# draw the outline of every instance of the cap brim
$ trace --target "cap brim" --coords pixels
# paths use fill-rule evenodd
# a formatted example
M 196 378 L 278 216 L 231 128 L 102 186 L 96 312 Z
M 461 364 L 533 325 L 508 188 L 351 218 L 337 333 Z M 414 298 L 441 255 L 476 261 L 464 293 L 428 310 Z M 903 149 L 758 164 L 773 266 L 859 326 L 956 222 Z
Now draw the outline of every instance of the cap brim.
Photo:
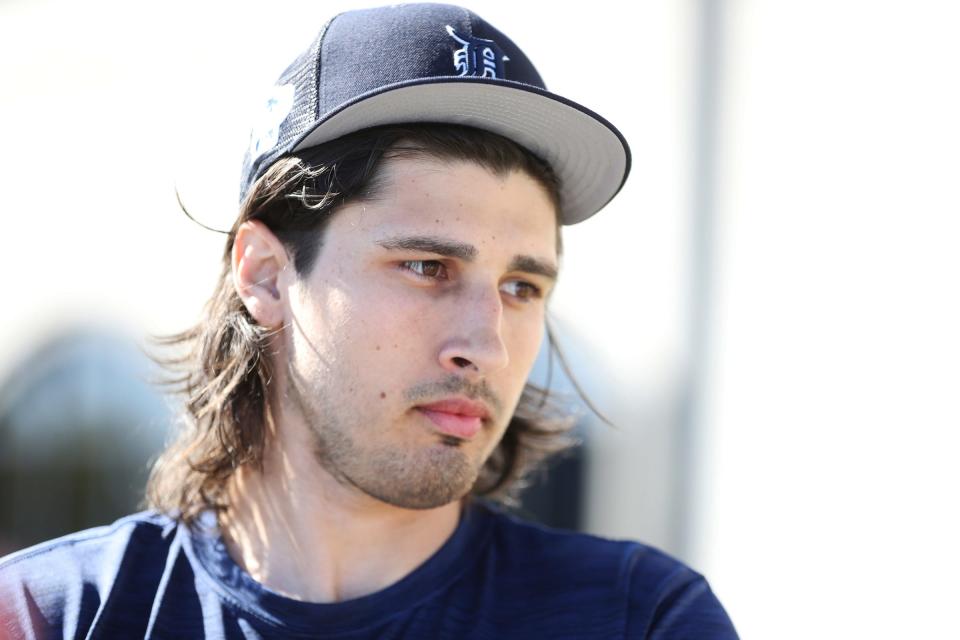
M 532 86 L 500 80 L 453 78 L 434 78 L 393 85 L 363 95 L 337 108 L 293 144 L 292 151 L 306 149 L 363 129 L 381 125 L 420 122 L 439 122 L 471 126 L 503 135 L 528 149 L 549 163 L 558 176 L 561 186 L 562 223 L 569 225 L 585 220 L 603 208 L 620 190 L 630 170 L 630 151 L 625 139 L 613 125 L 583 106 Z

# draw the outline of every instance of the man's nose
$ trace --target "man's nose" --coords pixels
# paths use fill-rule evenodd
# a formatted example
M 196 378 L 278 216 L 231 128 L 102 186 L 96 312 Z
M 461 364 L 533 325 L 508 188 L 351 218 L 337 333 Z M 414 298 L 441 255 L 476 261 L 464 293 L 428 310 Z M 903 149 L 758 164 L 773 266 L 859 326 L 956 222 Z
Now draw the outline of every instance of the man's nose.
M 440 364 L 446 371 L 469 377 L 483 377 L 506 367 L 509 362 L 509 355 L 503 339 L 503 302 L 498 288 L 477 287 L 467 295 L 452 301 L 453 309 L 449 315 L 450 325 L 445 332 L 446 336 L 439 353 Z

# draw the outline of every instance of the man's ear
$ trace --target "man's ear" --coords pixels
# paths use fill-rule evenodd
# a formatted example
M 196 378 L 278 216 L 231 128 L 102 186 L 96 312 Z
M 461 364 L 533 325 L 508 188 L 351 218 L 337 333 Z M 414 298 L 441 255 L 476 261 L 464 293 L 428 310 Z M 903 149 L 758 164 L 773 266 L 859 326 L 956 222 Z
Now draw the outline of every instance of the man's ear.
M 264 327 L 273 328 L 278 327 L 283 323 L 285 307 L 283 296 L 284 286 L 280 281 L 285 273 L 289 261 L 285 248 L 267 226 L 258 221 L 247 221 L 240 225 L 235 238 L 232 251 L 232 273 L 234 287 L 245 306 L 257 323 Z

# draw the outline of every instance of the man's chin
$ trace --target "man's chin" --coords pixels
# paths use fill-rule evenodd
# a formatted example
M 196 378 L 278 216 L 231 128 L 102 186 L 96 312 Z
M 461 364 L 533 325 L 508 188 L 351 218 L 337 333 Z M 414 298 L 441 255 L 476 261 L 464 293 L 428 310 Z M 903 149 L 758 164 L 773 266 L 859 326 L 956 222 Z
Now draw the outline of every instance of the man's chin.
M 425 510 L 439 508 L 460 500 L 469 493 L 477 478 L 478 471 L 463 452 L 456 451 L 447 451 L 439 456 L 430 456 L 429 460 L 414 462 L 402 469 L 393 469 L 394 473 L 387 469 L 368 481 L 354 482 L 355 486 L 368 495 L 382 502 L 401 508 L 415 510 Z

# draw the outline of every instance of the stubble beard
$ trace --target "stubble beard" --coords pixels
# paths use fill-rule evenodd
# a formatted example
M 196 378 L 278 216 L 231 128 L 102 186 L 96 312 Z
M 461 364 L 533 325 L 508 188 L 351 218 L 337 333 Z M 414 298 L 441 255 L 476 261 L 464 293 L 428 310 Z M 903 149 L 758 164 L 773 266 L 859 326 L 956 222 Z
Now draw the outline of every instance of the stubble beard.
M 441 443 L 410 453 L 399 452 L 395 450 L 358 450 L 355 444 L 338 428 L 331 428 L 329 422 L 322 428 L 311 427 L 315 441 L 314 454 L 319 463 L 342 484 L 349 485 L 369 496 L 391 505 L 407 509 L 432 509 L 448 504 L 465 496 L 476 481 L 477 472 L 459 446 Z
M 409 444 L 405 449 L 374 442 L 370 437 L 365 444 L 354 435 L 364 433 L 360 416 L 346 416 L 327 388 L 311 388 L 288 367 L 289 380 L 286 396 L 301 415 L 310 432 L 314 458 L 341 485 L 353 488 L 375 499 L 400 508 L 424 510 L 440 507 L 466 496 L 476 481 L 482 462 L 473 461 L 460 443 L 439 439 L 436 443 L 428 445 Z

